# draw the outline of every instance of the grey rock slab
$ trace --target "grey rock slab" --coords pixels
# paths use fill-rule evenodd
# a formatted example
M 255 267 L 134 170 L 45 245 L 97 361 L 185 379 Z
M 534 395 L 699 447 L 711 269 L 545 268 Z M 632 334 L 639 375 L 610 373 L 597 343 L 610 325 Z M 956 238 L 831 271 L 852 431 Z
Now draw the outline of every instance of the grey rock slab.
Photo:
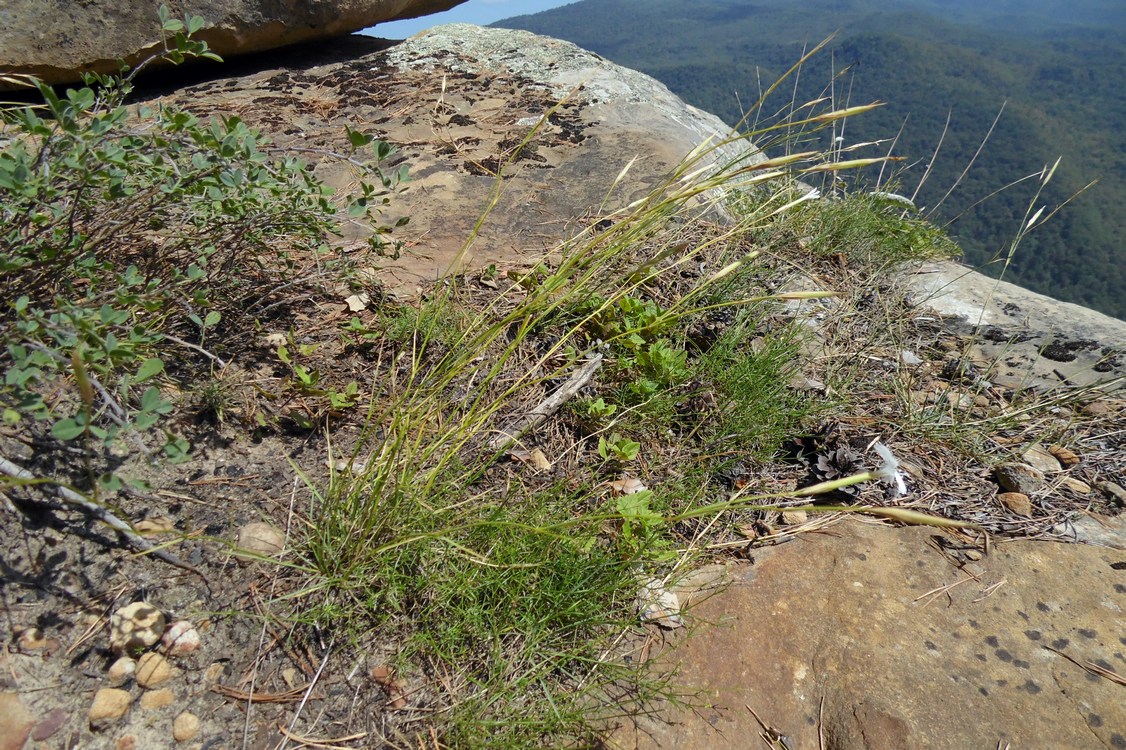
M 1053 527 L 1053 532 L 1076 542 L 1106 547 L 1126 551 L 1126 514 L 1110 517 L 1091 515 L 1080 515 L 1062 522 Z
M 504 71 L 544 86 L 557 98 L 574 97 L 588 107 L 590 115 L 605 127 L 652 135 L 644 139 L 651 148 L 663 145 L 669 150 L 664 157 L 677 161 L 697 145 L 710 141 L 719 144 L 731 134 L 731 128 L 718 117 L 688 104 L 651 76 L 613 63 L 572 43 L 519 30 L 485 28 L 469 24 L 449 24 L 433 28 L 389 50 L 386 60 L 403 68 L 475 73 Z M 720 147 L 717 157 L 729 161 L 745 160 L 754 164 L 764 157 L 738 143 Z
M 157 13 L 158 3 L 103 0 L 6 0 L 0 7 L 0 73 L 32 74 L 50 83 L 77 82 L 84 71 L 115 72 L 118 59 L 133 64 L 161 48 L 160 22 Z M 200 15 L 206 24 L 195 37 L 208 42 L 212 49 L 224 57 L 280 47 L 306 41 L 335 37 L 368 28 L 380 22 L 425 15 L 448 9 L 465 0 L 303 0 L 282 3 L 259 0 L 193 0 L 172 4 L 178 17 Z
M 832 535 L 807 535 L 794 542 L 756 554 L 756 563 L 732 570 L 727 588 L 687 609 L 687 619 L 702 624 L 659 656 L 663 663 L 680 665 L 679 686 L 696 693 L 694 708 L 668 711 L 660 720 L 642 718 L 620 726 L 614 738 L 620 747 L 710 749 L 755 747 L 761 730 L 748 708 L 798 748 L 826 747 L 836 750 L 922 750 L 1011 747 L 1075 750 L 1119 746 L 1126 741 L 1126 707 L 1121 686 L 1078 665 L 1089 662 L 1120 674 L 1126 673 L 1126 635 L 1122 628 L 1126 603 L 1126 553 L 1105 547 L 1028 541 L 998 543 L 976 565 L 977 580 L 949 562 L 927 542 L 937 529 L 887 527 L 852 521 L 834 526 Z
M 987 276 L 952 262 L 927 263 L 908 275 L 913 303 L 941 314 L 959 333 L 975 332 L 980 349 L 995 364 L 989 375 L 1021 383 L 1024 387 L 1056 388 L 1061 385 L 1088 386 L 1110 383 L 1108 390 L 1123 389 L 1126 372 L 1126 323 L 1081 306 L 1060 301 Z

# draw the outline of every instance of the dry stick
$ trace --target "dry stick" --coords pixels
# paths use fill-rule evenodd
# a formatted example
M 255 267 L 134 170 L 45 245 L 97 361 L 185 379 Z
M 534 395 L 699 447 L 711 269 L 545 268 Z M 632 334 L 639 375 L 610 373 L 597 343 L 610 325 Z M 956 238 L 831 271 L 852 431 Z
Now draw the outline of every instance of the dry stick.
M 166 333 L 162 333 L 163 338 L 190 349 L 198 352 L 202 354 L 218 364 L 222 368 L 228 367 L 228 362 L 198 345 L 189 342 L 172 335 Z
M 490 450 L 499 451 L 518 441 L 525 433 L 534 428 L 553 415 L 569 400 L 575 396 L 581 388 L 588 384 L 602 363 L 603 357 L 602 353 L 596 353 L 585 365 L 574 373 L 560 388 L 525 415 L 517 419 L 501 430 L 501 434 L 493 438 L 488 445 Z
M 132 528 L 109 511 L 70 489 L 56 484 L 52 486 L 61 499 L 70 504 L 76 506 L 89 515 L 105 523 L 118 532 L 132 546 L 141 552 L 150 554 L 174 566 L 193 573 L 201 578 L 210 592 L 210 583 L 202 572 L 175 556 L 138 535 Z M 27 470 L 0 456 L 0 472 L 14 478 L 25 481 L 39 483 L 43 481 Z
M 312 680 L 308 685 L 291 721 L 282 743 L 279 750 L 284 750 L 288 745 L 290 734 L 294 731 L 295 727 L 308 700 L 322 673 L 329 661 L 334 645 L 334 641 L 329 644 L 321 663 L 321 664 Z

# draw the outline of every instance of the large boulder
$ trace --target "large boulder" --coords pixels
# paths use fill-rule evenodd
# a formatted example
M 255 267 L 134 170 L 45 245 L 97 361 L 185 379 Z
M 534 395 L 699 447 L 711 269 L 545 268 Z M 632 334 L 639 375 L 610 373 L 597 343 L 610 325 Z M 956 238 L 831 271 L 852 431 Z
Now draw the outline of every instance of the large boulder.
M 170 97 L 171 102 L 203 115 L 235 114 L 282 145 L 341 152 L 349 147 L 344 125 L 369 132 L 397 146 L 412 175 L 408 190 L 395 198 L 392 209 L 411 218 L 403 236 L 411 240 L 407 254 L 381 264 L 385 287 L 409 293 L 421 282 L 453 270 L 497 264 L 524 264 L 545 254 L 589 223 L 650 193 L 703 140 L 723 141 L 731 132 L 720 119 L 686 104 L 653 78 L 611 63 L 572 44 L 519 31 L 453 24 L 440 26 L 398 44 L 362 37 L 339 40 L 330 48 L 289 51 L 282 65 L 266 65 L 255 72 L 193 86 Z M 327 159 L 316 166 L 319 175 L 332 186 L 346 190 L 357 182 L 351 165 Z M 740 140 L 712 153 L 711 163 L 762 159 L 761 154 Z M 342 241 L 362 245 L 366 228 L 351 225 Z M 494 198 L 495 204 L 481 228 L 474 229 Z M 617 180 L 623 169 L 632 163 L 627 179 Z M 503 173 L 503 190 L 497 192 L 498 173 Z
M 85 71 L 116 71 L 120 59 L 132 64 L 161 49 L 160 23 L 155 2 L 114 2 L 110 0 L 6 0 L 0 7 L 0 73 L 30 74 L 52 83 L 73 82 Z M 283 3 L 254 0 L 191 0 L 177 7 L 189 16 L 201 16 L 207 23 L 198 36 L 222 56 L 265 50 L 305 41 L 344 35 L 385 21 L 422 16 L 451 8 L 465 0 L 299 0 Z
M 660 658 L 680 666 L 679 688 L 691 694 L 690 707 L 672 710 L 657 720 L 643 718 L 621 727 L 617 747 L 685 750 L 760 747 L 823 748 L 827 750 L 924 750 L 1009 747 L 1071 750 L 1126 747 L 1126 709 L 1121 682 L 1126 667 L 1123 607 L 1126 603 L 1126 536 L 1120 523 L 1110 547 L 1020 540 L 993 544 L 989 549 L 962 550 L 937 529 L 888 527 L 871 523 L 847 522 L 780 547 L 755 552 L 755 565 L 733 565 L 726 571 L 727 587 L 687 610 L 702 626 Z M 788 739 L 786 745 L 758 740 L 772 731 Z
M 974 336 L 974 358 L 991 363 L 985 375 L 1003 387 L 1021 386 L 1049 390 L 1062 385 L 1121 388 L 1126 377 L 1126 322 L 1078 305 L 1057 300 L 987 276 L 952 262 L 927 263 L 908 276 L 914 302 L 938 312 L 949 327 Z

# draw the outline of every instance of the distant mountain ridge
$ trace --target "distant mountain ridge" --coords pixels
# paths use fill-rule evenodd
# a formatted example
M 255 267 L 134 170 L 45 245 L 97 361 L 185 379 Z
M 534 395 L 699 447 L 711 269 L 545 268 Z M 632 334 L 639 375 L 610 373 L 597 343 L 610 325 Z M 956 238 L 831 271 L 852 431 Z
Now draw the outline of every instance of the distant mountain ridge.
M 850 121 L 845 134 L 849 143 L 891 138 L 908 121 L 895 150 L 914 166 L 900 176 L 905 190 L 914 189 L 950 115 L 950 125 L 932 174 L 919 194 L 920 206 L 934 206 L 969 162 L 1004 101 L 1006 109 L 972 171 L 933 216 L 940 224 L 961 217 L 949 227 L 972 265 L 981 265 L 1005 251 L 1023 220 L 1033 191 L 1030 180 L 972 207 L 988 195 L 1064 156 L 1045 196 L 1049 207 L 1063 201 L 1094 179 L 1099 182 L 1021 244 L 1006 275 L 1008 280 L 1063 300 L 1077 302 L 1126 320 L 1126 131 L 1126 4 L 1108 0 L 1081 0 L 1066 4 L 1009 0 L 987 3 L 964 0 L 814 0 L 796 5 L 785 0 L 584 0 L 578 3 L 496 24 L 566 39 L 617 62 L 653 75 L 690 103 L 735 123 L 763 86 L 769 85 L 802 55 L 802 51 L 839 29 L 831 47 L 803 69 L 798 101 L 816 99 L 843 68 L 852 68 L 835 82 L 837 99 L 854 104 L 883 100 L 888 106 Z M 790 99 L 789 84 L 784 99 L 775 97 L 768 112 Z M 999 262 L 982 270 L 999 272 Z

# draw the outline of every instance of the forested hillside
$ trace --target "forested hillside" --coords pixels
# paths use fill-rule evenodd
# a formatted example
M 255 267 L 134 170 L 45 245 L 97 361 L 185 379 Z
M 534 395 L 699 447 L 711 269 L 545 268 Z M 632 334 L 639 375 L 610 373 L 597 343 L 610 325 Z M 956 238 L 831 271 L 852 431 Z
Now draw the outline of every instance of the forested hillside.
M 811 46 L 838 30 L 829 48 L 802 69 L 797 101 L 806 101 L 831 92 L 840 105 L 886 101 L 884 108 L 849 121 L 845 135 L 847 144 L 892 138 L 906 122 L 895 150 L 901 157 L 898 190 L 914 191 L 950 117 L 949 127 L 933 171 L 917 197 L 920 206 L 935 207 L 977 150 L 1002 105 L 1005 110 L 976 163 L 954 193 L 934 213 L 966 251 L 966 261 L 995 275 L 1028 207 L 1036 182 L 1030 179 L 974 206 L 994 191 L 1064 157 L 1045 195 L 1050 209 L 1095 180 L 1099 182 L 1023 241 L 1006 274 L 1007 280 L 1126 319 L 1126 5 L 1118 0 L 1078 0 L 1071 2 L 932 0 L 813 0 L 799 4 L 784 0 L 583 0 L 570 6 L 498 23 L 573 41 L 614 61 L 656 76 L 687 101 L 737 123 L 748 105 Z M 770 113 L 789 101 L 794 90 L 787 84 L 763 110 Z M 862 155 L 881 155 L 883 146 Z

